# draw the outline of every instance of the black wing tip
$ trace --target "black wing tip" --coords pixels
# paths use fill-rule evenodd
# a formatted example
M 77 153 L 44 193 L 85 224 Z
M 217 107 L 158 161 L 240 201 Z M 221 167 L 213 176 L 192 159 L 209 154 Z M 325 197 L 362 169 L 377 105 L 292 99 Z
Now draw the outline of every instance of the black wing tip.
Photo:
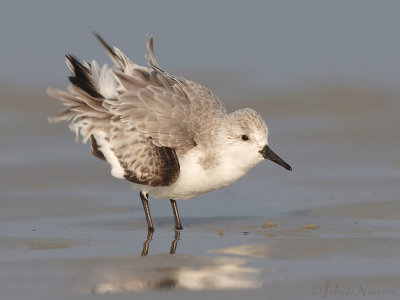
M 65 57 L 68 62 L 72 68 L 74 70 L 72 70 L 75 74 L 75 76 L 77 72 L 79 73 L 83 71 L 90 72 L 85 66 L 81 64 L 77 58 L 75 56 L 68 53 L 64 55 L 66 56 Z
M 65 56 L 68 60 L 77 60 L 72 54 L 68 53 L 66 53 Z
M 81 68 L 88 69 L 83 65 L 81 64 L 78 58 L 77 58 L 73 55 L 69 53 L 67 53 L 66 55 L 65 53 L 65 57 L 75 68 L 75 66 L 79 66 L 79 68 Z
M 69 79 L 72 84 L 80 88 L 91 96 L 97 98 L 103 99 L 104 97 L 98 92 L 98 88 L 94 82 L 92 81 L 91 76 L 92 75 L 91 70 L 78 61 L 79 60 L 70 54 L 66 54 L 65 56 L 73 70 L 73 76 L 70 76 Z

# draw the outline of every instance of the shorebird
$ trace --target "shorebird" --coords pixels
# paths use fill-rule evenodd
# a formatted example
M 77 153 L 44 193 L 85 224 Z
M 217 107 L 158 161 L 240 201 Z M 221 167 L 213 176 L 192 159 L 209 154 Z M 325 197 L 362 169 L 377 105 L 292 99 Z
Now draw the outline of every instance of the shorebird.
M 66 91 L 48 88 L 48 95 L 60 99 L 66 108 L 61 113 L 49 118 L 49 122 L 70 121 L 70 129 L 74 131 L 78 140 L 81 135 L 84 143 L 90 139 L 92 155 L 110 164 L 112 176 L 130 181 L 134 189 L 139 189 L 149 231 L 154 230 L 148 202 L 148 195 L 159 198 L 169 199 L 172 206 L 176 229 L 182 229 L 176 201 L 189 199 L 232 184 L 242 177 L 255 165 L 265 159 L 272 161 L 291 171 L 290 166 L 269 148 L 268 141 L 269 130 L 261 116 L 254 110 L 247 108 L 228 113 L 217 97 L 210 90 L 199 84 L 171 74 L 159 67 L 154 55 L 153 37 L 146 37 L 148 67 L 140 66 L 134 63 L 116 47 L 111 48 L 100 36 L 94 33 L 114 64 L 111 68 L 106 64 L 101 67 L 96 61 L 82 63 L 70 54 L 66 54 L 66 62 L 73 75 L 69 77 L 71 83 Z

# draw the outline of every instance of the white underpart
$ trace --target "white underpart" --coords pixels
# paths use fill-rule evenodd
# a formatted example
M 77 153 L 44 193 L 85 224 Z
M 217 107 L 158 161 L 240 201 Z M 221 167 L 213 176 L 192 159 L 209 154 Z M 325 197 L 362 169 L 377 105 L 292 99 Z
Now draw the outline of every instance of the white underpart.
M 250 161 L 240 160 L 235 156 L 223 155 L 217 166 L 205 170 L 198 160 L 203 156 L 202 150 L 195 148 L 182 157 L 178 157 L 180 165 L 180 174 L 176 182 L 170 186 L 155 187 L 133 184 L 134 188 L 142 190 L 157 198 L 183 200 L 193 198 L 199 196 L 216 189 L 219 189 L 232 184 L 242 177 L 253 167 L 263 159 L 261 155 L 256 156 Z M 216 151 L 221 150 L 220 153 L 227 152 L 223 148 Z

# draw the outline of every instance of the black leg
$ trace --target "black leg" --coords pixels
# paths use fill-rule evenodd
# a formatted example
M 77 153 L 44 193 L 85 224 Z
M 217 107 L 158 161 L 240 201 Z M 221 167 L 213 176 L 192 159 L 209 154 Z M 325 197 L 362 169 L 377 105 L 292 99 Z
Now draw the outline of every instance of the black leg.
M 171 244 L 170 253 L 171 254 L 175 254 L 177 246 L 178 241 L 180 238 L 180 231 L 175 230 L 175 235 L 174 239 Z
M 147 222 L 148 226 L 148 231 L 154 231 L 154 228 L 152 220 L 148 203 L 148 194 L 144 195 L 141 191 L 140 193 L 140 196 L 143 206 L 146 217 Z
M 178 231 L 179 230 L 183 229 L 179 216 L 177 205 L 175 200 L 171 199 L 170 201 L 171 203 L 174 215 L 175 223 L 175 227 Z
M 153 233 L 153 231 L 148 231 L 147 239 L 146 240 L 143 244 L 143 248 L 142 251 L 141 256 L 147 256 L 148 254 L 149 249 L 149 245 L 152 239 Z

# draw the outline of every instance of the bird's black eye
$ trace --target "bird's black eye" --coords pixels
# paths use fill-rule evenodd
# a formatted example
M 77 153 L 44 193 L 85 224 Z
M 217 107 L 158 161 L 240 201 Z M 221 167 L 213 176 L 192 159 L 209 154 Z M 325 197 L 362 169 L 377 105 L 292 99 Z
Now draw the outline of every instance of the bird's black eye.
M 250 138 L 246 135 L 242 135 L 241 137 L 243 141 L 248 141 L 249 139 Z

